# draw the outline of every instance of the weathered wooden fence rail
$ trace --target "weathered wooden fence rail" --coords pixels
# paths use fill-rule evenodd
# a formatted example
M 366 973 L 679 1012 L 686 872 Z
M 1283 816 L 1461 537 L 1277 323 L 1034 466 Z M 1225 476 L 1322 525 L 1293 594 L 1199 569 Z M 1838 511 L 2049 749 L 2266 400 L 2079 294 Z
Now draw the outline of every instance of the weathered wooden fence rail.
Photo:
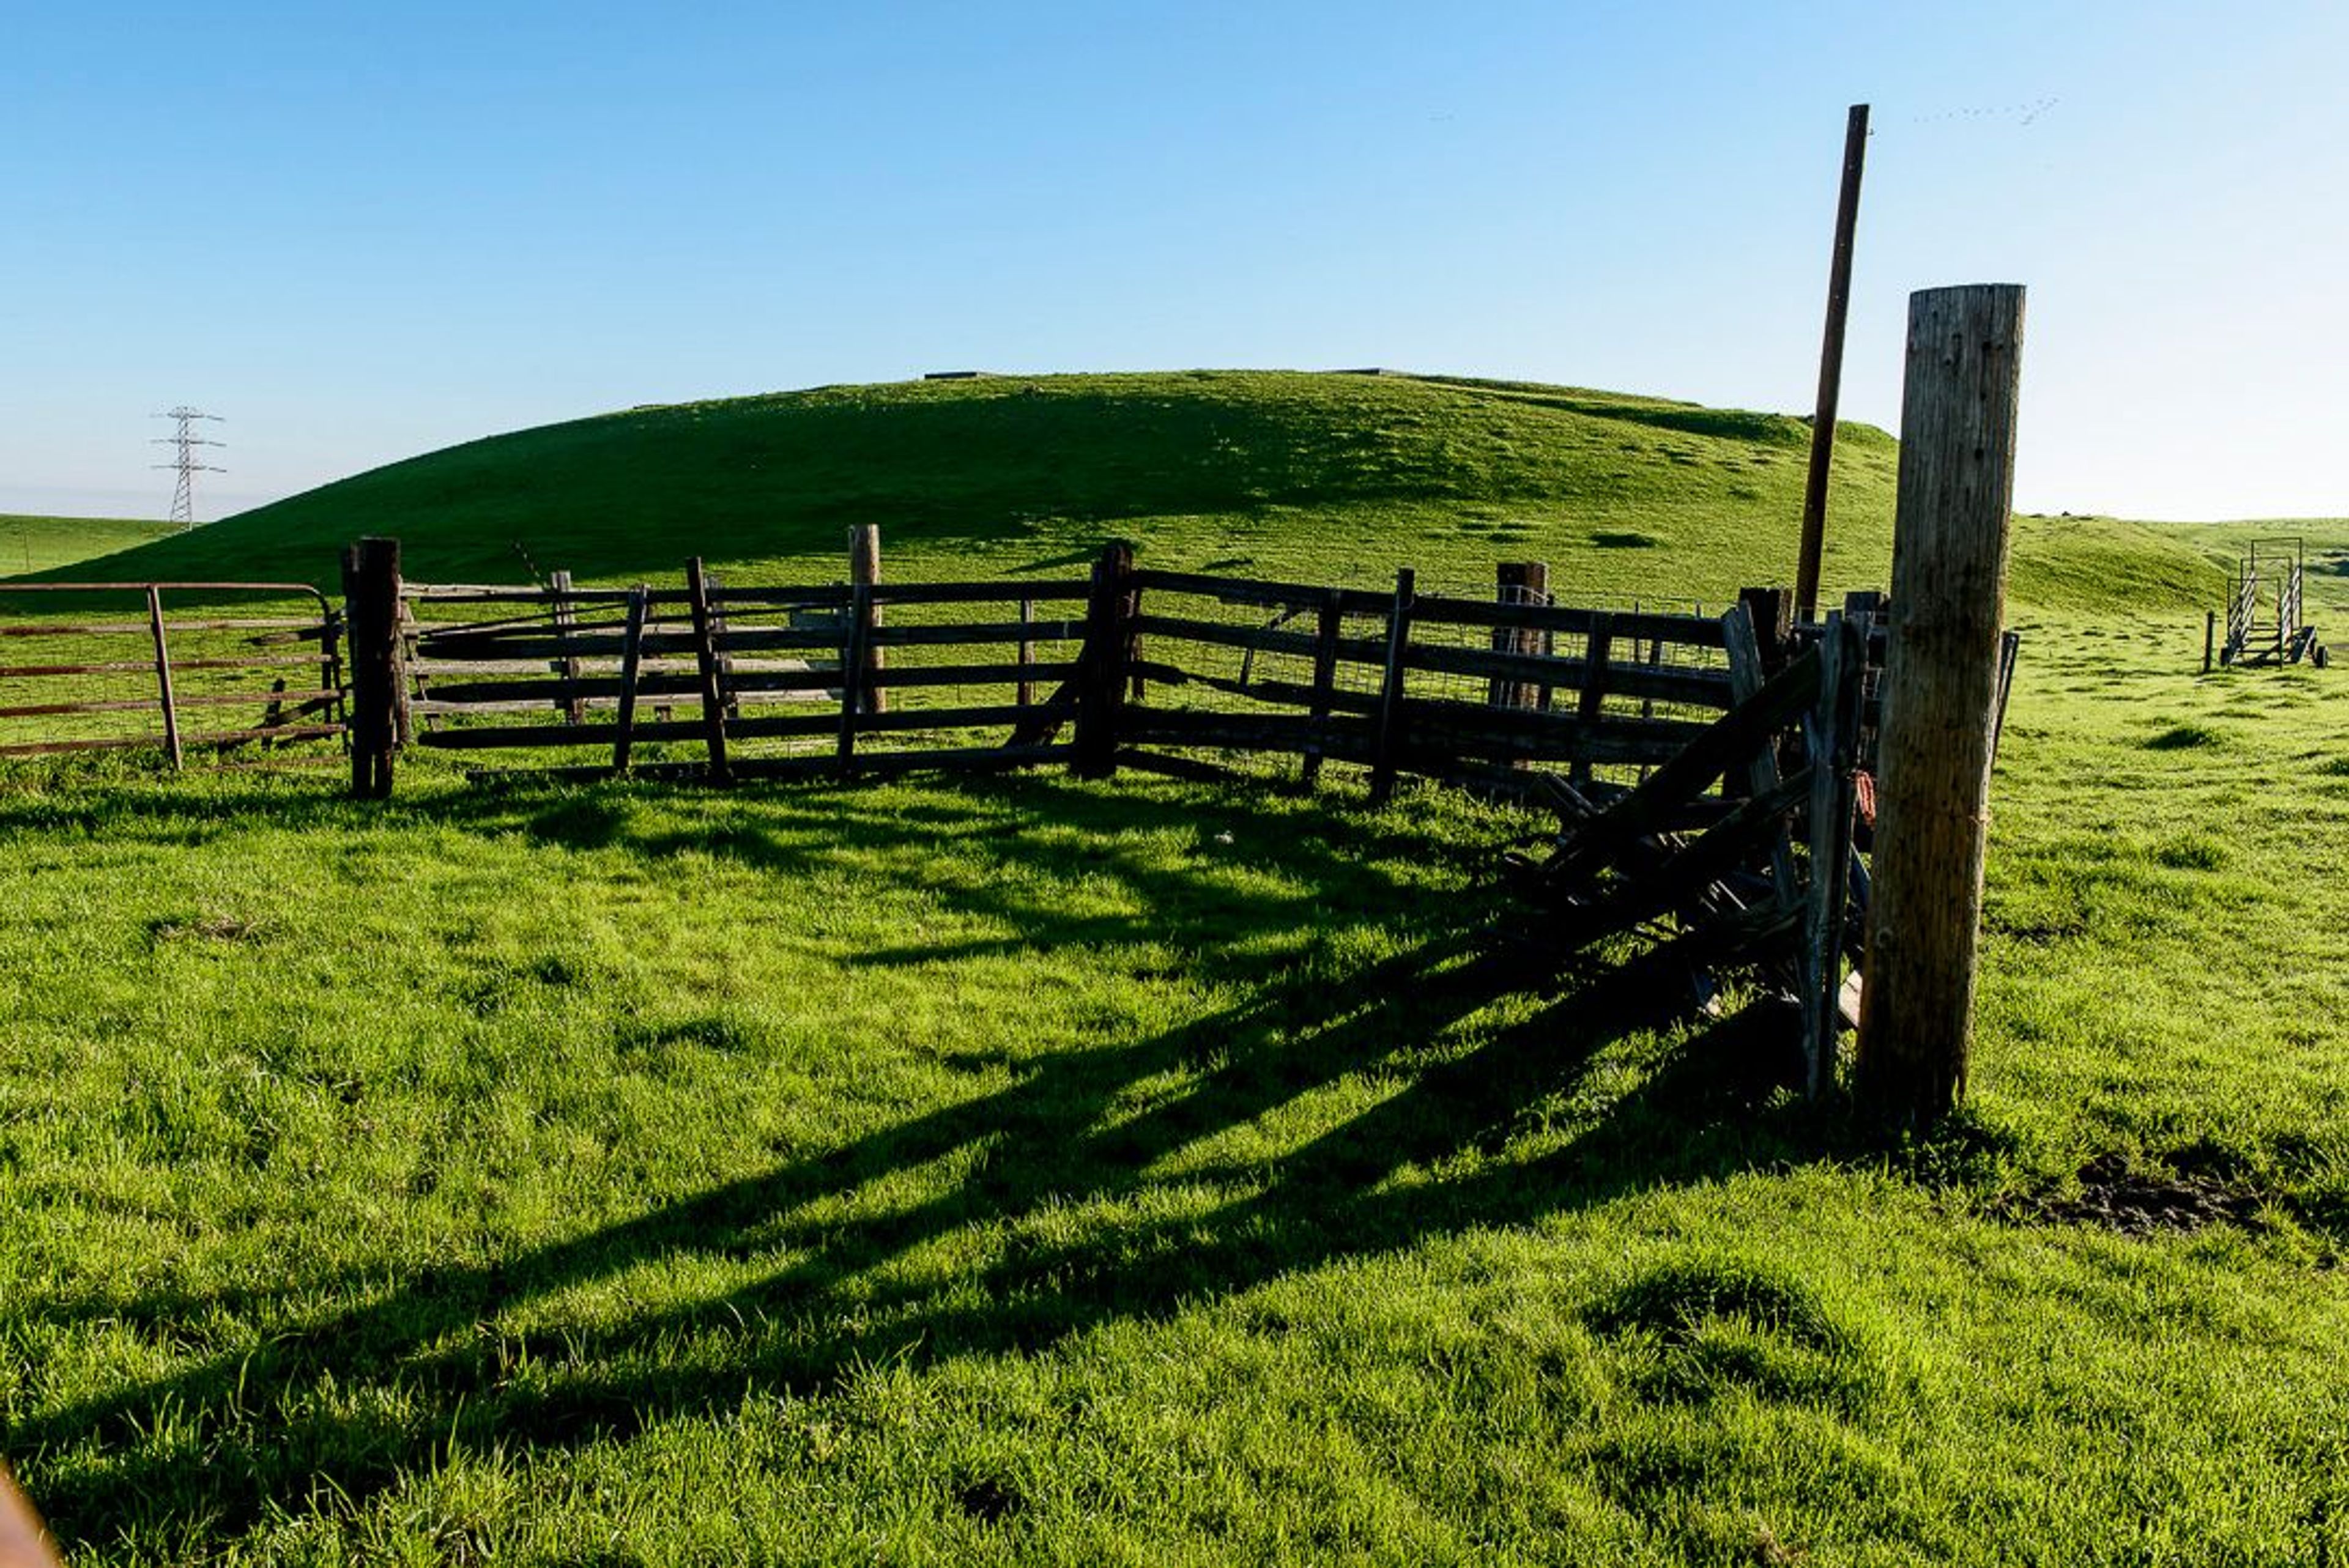
M 157 582 L 141 583 L 64 583 L 0 585 L 0 757 L 142 748 L 160 748 L 175 769 L 196 748 L 224 750 L 336 738 L 343 733 L 342 624 L 336 612 L 315 588 L 301 583 Z

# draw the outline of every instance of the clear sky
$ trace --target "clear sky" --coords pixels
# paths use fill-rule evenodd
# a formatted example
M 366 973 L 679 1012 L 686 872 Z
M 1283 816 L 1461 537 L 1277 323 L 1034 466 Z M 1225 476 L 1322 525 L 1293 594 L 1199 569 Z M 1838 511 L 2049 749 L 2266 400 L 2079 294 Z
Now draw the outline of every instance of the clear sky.
M 1525 377 L 1801 413 L 1811 407 L 1846 106 L 1874 106 L 1843 413 L 1896 427 L 1907 294 L 1917 287 L 1990 281 L 2029 285 L 2019 505 L 2178 518 L 2349 514 L 2349 4 L 1984 0 L 1956 4 L 1583 4 L 1569 0 L 1061 0 L 995 4 L 802 1 L 157 5 L 0 0 L 7 89 L 0 98 L 0 511 L 160 516 L 171 496 L 152 412 L 185 401 L 223 416 L 224 474 L 199 486 L 203 519 L 475 436 L 630 406 L 973 367 L 1014 370 L 1367 366 Z

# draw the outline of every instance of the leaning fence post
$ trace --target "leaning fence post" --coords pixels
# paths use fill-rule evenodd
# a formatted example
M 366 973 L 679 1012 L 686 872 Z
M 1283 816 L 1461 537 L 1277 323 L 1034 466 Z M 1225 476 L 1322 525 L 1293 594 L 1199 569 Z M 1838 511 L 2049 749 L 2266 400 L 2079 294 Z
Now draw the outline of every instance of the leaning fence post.
M 401 704 L 400 550 L 398 540 L 370 537 L 345 548 L 342 567 L 349 653 L 352 794 L 366 799 L 387 799 L 392 792 L 394 758 L 400 739 L 398 716 Z
M 697 663 L 698 684 L 710 780 L 721 784 L 731 783 L 725 728 L 725 707 L 709 587 L 702 558 L 691 557 L 688 565 L 688 588 Z
M 1879 757 L 1878 818 L 1856 1086 L 1862 1102 L 1897 1126 L 1930 1125 L 1961 1099 L 1968 1075 L 1986 834 L 1992 738 L 2008 556 L 2024 292 L 2020 285 L 1974 285 L 1921 292 L 1911 296 Z
M 1116 773 L 1119 719 L 1126 692 L 1133 603 L 1132 546 L 1121 542 L 1107 545 L 1093 570 L 1078 685 L 1072 769 L 1079 779 L 1109 779 Z
M 153 648 L 154 669 L 157 676 L 166 751 L 171 769 L 176 771 L 183 767 L 183 753 L 179 729 L 171 665 L 161 609 L 160 586 L 150 583 L 145 590 Z

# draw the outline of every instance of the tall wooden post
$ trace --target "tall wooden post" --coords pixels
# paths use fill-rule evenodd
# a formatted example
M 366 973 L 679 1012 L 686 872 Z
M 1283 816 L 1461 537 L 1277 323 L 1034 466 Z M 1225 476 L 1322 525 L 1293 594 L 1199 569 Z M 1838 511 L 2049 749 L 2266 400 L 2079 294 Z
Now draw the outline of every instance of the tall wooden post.
M 1892 1124 L 1919 1128 L 1933 1122 L 1962 1099 L 1968 1072 L 2011 511 L 2024 293 L 2021 285 L 1972 285 L 1917 293 L 1910 303 L 1887 665 L 1884 676 L 1877 827 L 1856 1084 L 1860 1101 Z
M 342 567 L 349 649 L 349 727 L 353 794 L 363 799 L 387 799 L 392 792 L 394 759 L 400 739 L 403 677 L 400 634 L 400 549 L 398 540 L 369 537 L 344 549 Z
M 874 601 L 880 576 L 880 531 L 876 524 L 857 524 L 850 529 L 850 580 L 853 600 L 861 601 L 864 616 L 861 665 L 853 675 L 860 694 L 857 708 L 863 713 L 876 714 L 886 712 L 886 693 L 875 678 L 885 665 L 885 653 L 871 632 L 882 624 L 883 613 Z
M 1796 587 L 1796 619 L 1808 623 L 1816 617 L 1828 483 L 1837 415 L 1857 209 L 1868 134 L 1868 105 L 1851 105 L 1848 117 L 1815 419 L 1806 492 Z

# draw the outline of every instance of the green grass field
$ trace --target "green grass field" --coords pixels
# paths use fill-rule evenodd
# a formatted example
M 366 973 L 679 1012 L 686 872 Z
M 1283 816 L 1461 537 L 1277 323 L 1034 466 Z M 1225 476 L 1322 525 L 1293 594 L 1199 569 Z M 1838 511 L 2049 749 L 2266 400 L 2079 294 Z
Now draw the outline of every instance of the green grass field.
M 135 1563 L 2341 1563 L 2349 1544 L 2349 727 L 2333 671 L 2195 673 L 2227 531 L 2023 519 L 2010 618 L 2026 639 L 1994 794 L 1980 1034 L 1969 1109 L 1933 1141 L 1889 1149 L 1778 1090 L 1768 1010 L 1712 1020 L 1632 971 L 1542 985 L 1490 937 L 1518 917 L 1493 877 L 1497 853 L 1540 823 L 1430 790 L 1373 813 L 1340 769 L 1318 791 L 1035 777 L 957 786 L 479 790 L 419 765 L 387 808 L 340 799 L 330 776 L 160 777 L 135 758 L 0 770 L 0 1446 L 80 1560 Z M 1212 465 L 1124 510 L 1069 505 L 1082 476 L 1174 472 L 1211 408 L 1128 410 L 1114 439 L 1069 412 L 1073 476 L 1003 535 L 981 525 L 1021 485 L 995 473 L 1014 437 L 876 472 L 941 499 L 887 517 L 893 572 L 1023 570 L 1122 531 L 1164 564 L 1246 556 L 1273 576 L 1409 562 L 1488 584 L 1495 559 L 1545 555 L 1579 589 L 1692 598 L 1778 576 L 1799 446 L 1755 500 L 1698 463 L 1561 453 L 1589 403 L 1663 410 L 1662 439 L 1751 451 L 1766 419 L 1590 395 L 1294 377 L 1267 393 L 1433 400 L 1546 430 L 1525 478 L 1459 438 L 1459 475 L 1319 504 L 1306 491 L 1214 508 Z M 468 522 L 287 501 L 275 526 L 308 552 L 360 531 L 402 531 L 432 575 L 488 574 L 538 491 L 481 469 Z M 724 559 L 828 578 L 844 512 L 735 501 Z M 688 531 L 629 542 L 616 514 L 567 536 L 583 573 L 663 572 Z M 1856 477 L 1841 587 L 1880 574 L 1891 459 Z M 254 568 L 235 521 L 125 559 L 176 571 Z M 2308 525 L 2318 623 L 2344 623 L 2349 524 Z M 1640 496 L 1594 521 L 1576 464 L 1622 461 Z M 1234 437 L 1250 476 L 1310 466 L 1271 437 Z M 506 439 L 537 466 L 558 438 L 593 446 L 574 428 Z M 896 390 L 978 417 L 957 384 Z M 1456 523 L 1526 518 L 1524 539 Z
M 91 559 L 110 555 L 163 538 L 175 531 L 171 524 L 153 521 L 50 517 L 0 514 L 0 578 L 50 573 Z

